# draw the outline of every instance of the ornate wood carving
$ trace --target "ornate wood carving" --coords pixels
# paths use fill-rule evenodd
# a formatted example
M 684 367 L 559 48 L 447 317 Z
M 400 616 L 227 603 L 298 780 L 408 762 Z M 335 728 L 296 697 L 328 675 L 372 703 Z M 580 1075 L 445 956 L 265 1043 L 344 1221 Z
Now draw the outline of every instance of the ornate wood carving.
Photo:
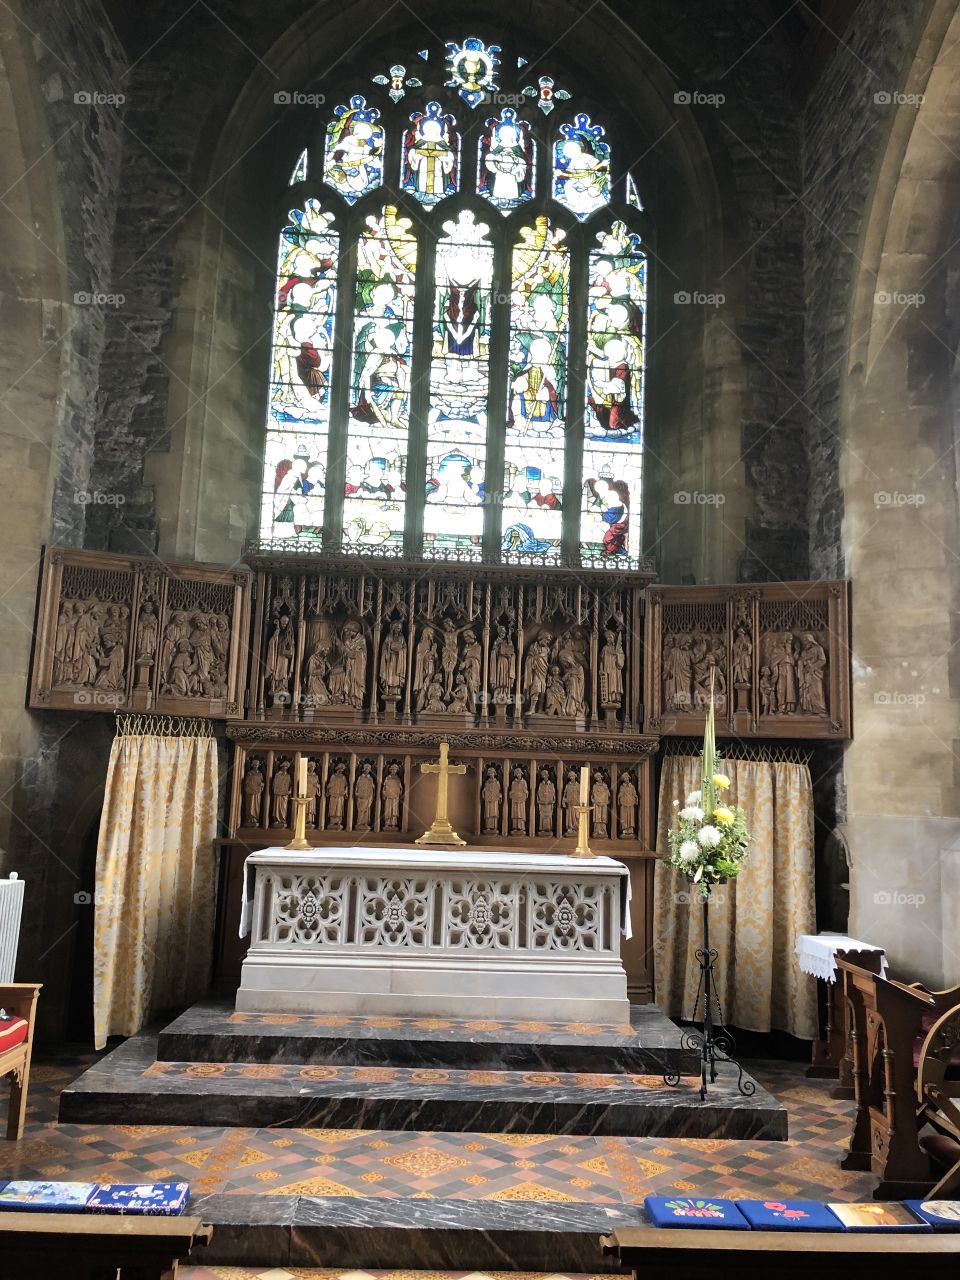
M 648 590 L 645 639 L 645 732 L 684 735 L 701 733 L 712 677 L 716 703 L 718 732 L 758 738 L 845 739 L 851 735 L 847 583 L 819 582 L 705 587 L 659 587 Z
M 248 652 L 250 573 L 191 563 L 146 561 L 134 557 L 51 546 L 44 557 L 29 701 L 31 708 L 88 711 L 146 710 L 220 718 L 242 715 Z
M 239 838 L 252 847 L 281 840 L 292 822 L 291 783 L 296 776 L 300 756 L 308 759 L 308 835 L 315 844 L 408 842 L 425 828 L 432 804 L 410 793 L 424 786 L 418 764 L 434 759 L 442 731 L 414 735 L 403 729 L 366 728 L 317 730 L 301 724 L 234 724 L 226 730 L 236 745 L 227 827 L 229 838 Z M 580 769 L 587 764 L 591 770 L 591 837 L 594 844 L 620 856 L 636 856 L 651 849 L 653 836 L 653 762 L 658 740 L 643 737 L 545 738 L 529 734 L 485 733 L 467 730 L 450 735 L 451 753 L 469 769 L 451 797 L 459 812 L 457 824 L 473 843 L 555 849 L 576 830 Z
M 647 574 L 524 572 L 513 566 L 448 565 L 291 558 L 287 563 L 275 558 L 259 563 L 249 717 L 274 721 L 310 723 L 397 724 L 424 726 L 524 728 L 542 726 L 545 730 L 637 732 L 642 682 L 639 636 Z

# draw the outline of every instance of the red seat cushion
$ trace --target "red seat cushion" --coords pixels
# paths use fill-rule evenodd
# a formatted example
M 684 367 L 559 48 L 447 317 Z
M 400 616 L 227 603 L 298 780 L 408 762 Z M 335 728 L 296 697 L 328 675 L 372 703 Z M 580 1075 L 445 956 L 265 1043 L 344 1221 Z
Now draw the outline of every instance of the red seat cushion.
M 26 1020 L 21 1018 L 13 1018 L 6 1021 L 0 1020 L 0 1054 L 18 1046 L 26 1040 L 28 1031 L 28 1024 Z

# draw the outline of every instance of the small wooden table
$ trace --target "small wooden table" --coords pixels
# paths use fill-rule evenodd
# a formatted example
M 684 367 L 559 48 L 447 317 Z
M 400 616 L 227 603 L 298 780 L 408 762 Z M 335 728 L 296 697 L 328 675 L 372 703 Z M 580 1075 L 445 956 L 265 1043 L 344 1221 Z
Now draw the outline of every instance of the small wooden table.
M 847 1040 L 847 1020 L 845 1015 L 842 985 L 837 974 L 836 961 L 841 958 L 877 974 L 887 971 L 884 949 L 840 934 L 823 933 L 816 935 L 799 935 L 796 945 L 798 964 L 802 971 L 816 977 L 825 989 L 826 1021 L 823 1038 L 813 1042 L 811 1063 L 805 1074 L 811 1078 L 838 1079 L 838 1084 L 832 1095 L 839 1098 L 853 1098 L 852 1058 Z
M 124 1280 L 176 1280 L 179 1260 L 186 1259 L 195 1245 L 208 1243 L 214 1230 L 194 1216 L 89 1215 L 69 1213 L 5 1212 L 0 1215 L 0 1280 L 20 1280 L 24 1277 L 68 1277 L 72 1280 L 97 1280 L 106 1275 Z

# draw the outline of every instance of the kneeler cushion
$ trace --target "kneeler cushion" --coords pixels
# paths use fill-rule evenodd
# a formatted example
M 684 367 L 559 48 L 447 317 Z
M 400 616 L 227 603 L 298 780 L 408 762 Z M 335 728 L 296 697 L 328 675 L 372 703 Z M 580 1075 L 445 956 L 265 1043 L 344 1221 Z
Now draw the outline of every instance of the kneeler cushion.
M 835 1215 L 823 1204 L 819 1202 L 796 1200 L 783 1201 L 772 1198 L 765 1201 L 737 1200 L 737 1206 L 754 1229 L 765 1230 L 798 1230 L 839 1232 L 841 1227 Z
M 0 1019 L 0 1054 L 18 1046 L 26 1040 L 28 1029 L 28 1022 L 21 1018 L 14 1018 L 4 1021 Z
M 660 1227 L 732 1229 L 749 1230 L 749 1224 L 732 1200 L 694 1197 L 666 1197 L 648 1196 L 645 1200 L 645 1209 L 655 1226 Z

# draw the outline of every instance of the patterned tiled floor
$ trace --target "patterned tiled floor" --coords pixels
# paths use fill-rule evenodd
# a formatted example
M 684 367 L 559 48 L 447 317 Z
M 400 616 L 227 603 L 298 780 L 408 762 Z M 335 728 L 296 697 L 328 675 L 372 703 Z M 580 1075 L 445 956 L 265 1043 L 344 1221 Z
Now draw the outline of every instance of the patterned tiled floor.
M 870 1198 L 873 1177 L 842 1172 L 838 1163 L 849 1136 L 851 1104 L 830 1099 L 830 1082 L 806 1080 L 801 1064 L 753 1063 L 749 1070 L 789 1107 L 791 1139 L 785 1142 L 382 1131 L 266 1129 L 140 1125 L 56 1125 L 58 1092 L 93 1059 L 62 1058 L 36 1062 L 32 1076 L 28 1128 L 21 1144 L 0 1144 L 0 1178 L 35 1177 L 106 1181 L 189 1180 L 194 1196 L 209 1193 L 523 1201 L 605 1204 L 639 1204 L 646 1195 L 678 1192 L 751 1197 L 770 1194 L 843 1200 Z

